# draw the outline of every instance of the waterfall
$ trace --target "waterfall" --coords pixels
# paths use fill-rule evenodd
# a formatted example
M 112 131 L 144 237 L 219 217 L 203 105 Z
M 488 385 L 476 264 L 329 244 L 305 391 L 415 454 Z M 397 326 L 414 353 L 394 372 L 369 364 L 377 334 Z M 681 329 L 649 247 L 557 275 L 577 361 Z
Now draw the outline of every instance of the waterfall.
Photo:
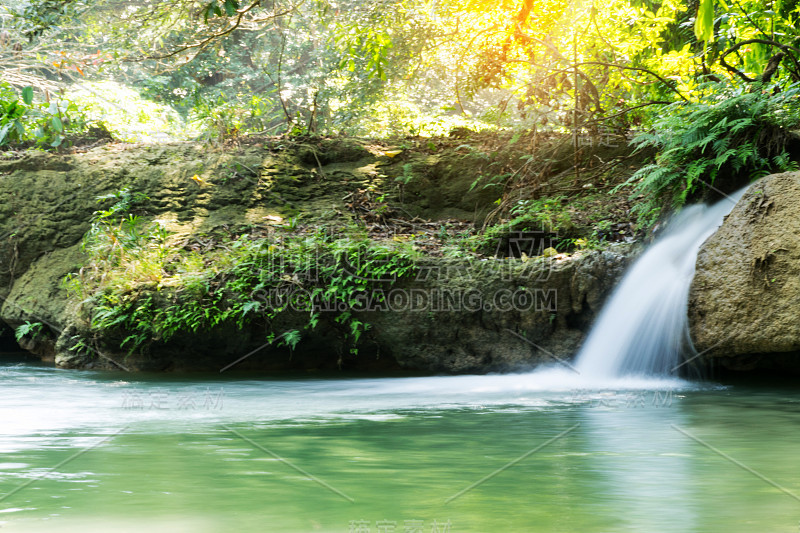
M 687 317 L 689 288 L 694 274 L 696 258 L 702 244 L 721 224 L 746 189 L 743 189 L 712 206 L 697 205 L 685 208 L 670 224 L 664 234 L 637 260 L 624 277 L 605 306 L 576 358 L 576 367 L 582 376 L 608 378 L 630 375 L 651 376 L 666 376 L 675 373 L 685 354 L 695 353 L 689 334 Z

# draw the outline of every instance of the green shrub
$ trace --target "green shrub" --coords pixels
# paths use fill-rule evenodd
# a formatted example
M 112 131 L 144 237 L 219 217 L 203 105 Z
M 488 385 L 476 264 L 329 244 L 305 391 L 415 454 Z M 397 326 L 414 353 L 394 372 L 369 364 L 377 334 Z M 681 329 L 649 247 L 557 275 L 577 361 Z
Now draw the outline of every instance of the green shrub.
M 360 298 L 375 288 L 385 288 L 395 280 L 414 273 L 416 253 L 411 242 L 374 242 L 362 228 L 340 228 L 334 236 L 323 229 L 313 233 L 298 231 L 288 225 L 276 232 L 261 233 L 245 231 L 238 238 L 219 240 L 216 245 L 202 251 L 187 250 L 185 236 L 171 234 L 156 222 L 148 222 L 132 213 L 141 197 L 127 190 L 102 198 L 117 200 L 110 209 L 96 212 L 94 222 L 85 239 L 84 246 L 91 259 L 79 275 L 72 275 L 68 281 L 70 289 L 90 304 L 92 329 L 120 335 L 121 345 L 131 352 L 144 350 L 153 341 L 168 341 L 177 334 L 210 329 L 226 324 L 241 329 L 254 322 L 270 324 L 281 313 L 292 310 L 293 301 L 280 301 L 276 294 L 302 294 L 307 301 L 305 330 L 313 330 L 321 319 L 320 309 L 328 310 L 329 324 L 339 330 L 344 341 L 355 353 L 361 336 L 370 327 L 354 314 L 364 302 Z M 265 340 L 293 349 L 302 340 L 300 330 L 276 331 L 270 325 Z
M 22 143 L 32 141 L 38 146 L 46 148 L 58 148 L 68 136 L 88 132 L 89 124 L 85 115 L 76 104 L 64 100 L 39 103 L 34 103 L 34 92 L 32 87 L 27 87 L 18 92 L 6 83 L 0 83 L 0 146 Z
M 567 197 L 563 195 L 559 195 L 537 199 L 519 200 L 509 210 L 509 219 L 488 227 L 485 231 L 478 235 L 467 237 L 463 243 L 467 249 L 486 255 L 492 255 L 497 251 L 498 243 L 503 243 L 512 232 L 533 232 L 541 234 L 543 238 L 542 242 L 549 242 L 544 248 L 554 246 L 562 251 L 572 246 L 572 240 L 560 242 L 551 241 L 550 237 L 555 238 L 558 234 L 566 235 L 570 233 L 574 226 L 570 213 L 566 206 Z
M 786 146 L 796 137 L 792 130 L 800 124 L 800 84 L 795 84 L 780 93 L 763 86 L 734 87 L 720 83 L 704 87 L 708 92 L 696 102 L 678 102 L 665 107 L 661 118 L 654 123 L 652 131 L 638 135 L 633 141 L 638 150 L 652 147 L 658 151 L 655 163 L 642 167 L 624 185 L 634 185 L 634 196 L 644 195 L 644 201 L 637 204 L 634 209 L 644 223 L 651 223 L 656 219 L 661 208 L 666 206 L 679 207 L 701 188 L 711 186 L 724 187 L 726 182 L 738 182 L 745 178 L 755 179 L 769 173 L 797 169 L 797 163 L 791 159 Z

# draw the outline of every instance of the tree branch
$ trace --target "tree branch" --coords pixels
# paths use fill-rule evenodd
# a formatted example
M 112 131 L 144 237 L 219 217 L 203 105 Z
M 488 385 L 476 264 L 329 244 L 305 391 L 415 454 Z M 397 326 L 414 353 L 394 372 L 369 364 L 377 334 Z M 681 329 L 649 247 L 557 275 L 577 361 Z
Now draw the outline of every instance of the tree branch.
M 729 64 L 725 61 L 725 57 L 730 54 L 736 52 L 743 46 L 750 44 L 762 44 L 775 47 L 781 50 L 784 55 L 788 55 L 792 60 L 797 68 L 800 69 L 800 65 L 794 55 L 789 53 L 790 51 L 800 55 L 800 49 L 790 45 L 786 45 L 769 39 L 763 39 L 755 38 L 741 41 L 735 44 L 722 53 L 719 57 L 720 63 L 730 72 L 735 74 L 748 83 L 759 81 L 759 79 L 749 77 L 744 73 L 735 67 Z M 769 81 L 773 75 L 783 56 L 776 60 L 777 54 L 776 57 L 771 58 L 764 72 L 760 78 L 760 81 Z
M 674 87 L 672 83 L 653 71 L 642 67 L 634 67 L 598 61 L 585 61 L 574 65 L 570 65 L 564 68 L 568 70 L 584 65 L 598 65 L 627 70 L 643 72 L 653 76 L 675 93 L 683 100 L 688 102 L 688 99 L 678 90 Z M 528 35 L 523 35 L 526 39 L 537 42 L 550 50 L 557 59 L 567 62 L 569 61 L 561 55 L 557 48 L 550 43 Z
M 738 0 L 733 0 L 736 5 L 738 6 L 742 13 L 748 21 L 754 27 L 766 38 L 770 38 L 770 36 L 765 32 L 760 27 L 749 15 L 742 5 L 740 4 Z
M 151 56 L 151 55 L 134 58 L 126 59 L 126 61 L 135 62 L 150 60 L 159 60 L 169 58 L 191 49 L 198 49 L 198 53 L 207 45 L 211 42 L 219 38 L 227 35 L 239 28 L 243 21 L 245 15 L 260 4 L 262 0 L 254 0 L 250 5 L 245 8 L 238 10 L 236 18 L 232 25 L 225 29 L 214 33 L 194 43 L 184 45 L 166 54 Z M 285 16 L 293 11 L 306 0 L 301 0 L 300 4 L 291 7 L 281 12 L 274 13 L 267 17 L 255 19 L 254 22 L 264 22 Z
M 653 76 L 675 93 L 683 100 L 687 102 L 689 101 L 678 89 L 674 87 L 672 83 L 655 72 L 651 70 L 641 67 L 635 67 L 597 61 L 586 61 L 574 65 L 575 67 L 585 65 L 597 65 L 627 70 L 642 72 Z
M 609 120 L 621 116 L 630 112 L 634 110 L 653 105 L 668 105 L 672 103 L 668 101 L 652 101 L 650 102 L 630 107 L 623 110 L 613 115 L 603 117 L 588 121 L 584 124 L 595 124 Z

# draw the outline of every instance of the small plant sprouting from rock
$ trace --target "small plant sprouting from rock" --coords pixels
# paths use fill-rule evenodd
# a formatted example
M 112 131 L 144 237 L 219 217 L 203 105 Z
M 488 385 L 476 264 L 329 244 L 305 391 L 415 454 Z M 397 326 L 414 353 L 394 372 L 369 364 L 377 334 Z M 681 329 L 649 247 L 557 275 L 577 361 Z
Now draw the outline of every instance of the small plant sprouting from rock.
M 15 337 L 18 343 L 24 338 L 28 338 L 34 340 L 43 334 L 43 324 L 40 322 L 36 322 L 26 321 L 15 329 Z

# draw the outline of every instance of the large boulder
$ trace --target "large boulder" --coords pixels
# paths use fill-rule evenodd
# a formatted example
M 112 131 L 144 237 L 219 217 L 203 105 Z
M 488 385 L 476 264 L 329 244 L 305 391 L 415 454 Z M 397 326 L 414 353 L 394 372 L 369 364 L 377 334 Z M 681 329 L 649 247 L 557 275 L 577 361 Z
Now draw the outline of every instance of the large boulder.
M 54 250 L 45 254 L 33 263 L 16 282 L 7 296 L 0 301 L 0 319 L 14 329 L 26 323 L 41 324 L 38 334 L 19 339 L 21 347 L 48 362 L 56 359 L 56 341 L 62 334 L 71 314 L 67 308 L 69 304 L 69 297 L 64 277 L 80 268 L 84 259 L 80 246 L 77 244 L 67 248 Z
M 800 370 L 800 171 L 766 176 L 749 187 L 717 232 L 704 243 L 697 258 L 696 273 L 690 290 L 689 319 L 692 337 L 696 348 L 705 360 L 733 370 L 770 369 Z

